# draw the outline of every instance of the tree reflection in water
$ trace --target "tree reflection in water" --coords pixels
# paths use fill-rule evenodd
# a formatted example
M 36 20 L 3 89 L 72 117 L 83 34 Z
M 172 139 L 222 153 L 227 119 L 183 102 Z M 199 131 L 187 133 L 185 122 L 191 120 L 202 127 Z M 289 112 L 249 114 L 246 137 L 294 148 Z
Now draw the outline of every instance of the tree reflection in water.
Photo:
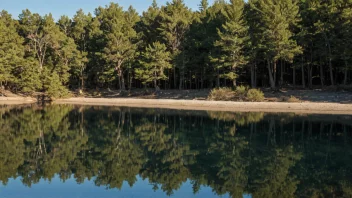
M 73 176 L 78 183 L 93 179 L 96 185 L 121 189 L 125 180 L 132 187 L 139 176 L 150 181 L 154 190 L 161 188 L 167 195 L 171 195 L 180 188 L 183 183 L 190 179 L 195 194 L 204 186 L 210 186 L 217 195 L 229 194 L 233 197 L 242 197 L 245 193 L 255 197 L 352 197 L 352 165 L 351 116 L 323 115 L 300 115 L 284 113 L 247 113 L 188 111 L 110 107 L 89 107 L 65 105 L 50 105 L 43 107 L 34 106 L 28 107 L 0 107 L 0 179 L 5 186 L 10 178 L 21 177 L 24 185 L 29 186 L 38 183 L 40 179 L 51 180 L 57 174 L 64 181 Z

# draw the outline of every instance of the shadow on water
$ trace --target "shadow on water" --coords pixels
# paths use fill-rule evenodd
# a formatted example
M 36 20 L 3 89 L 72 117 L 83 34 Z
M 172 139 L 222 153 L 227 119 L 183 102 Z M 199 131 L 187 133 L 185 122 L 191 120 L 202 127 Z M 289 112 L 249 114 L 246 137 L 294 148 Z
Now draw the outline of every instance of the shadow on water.
M 64 182 L 73 175 L 77 183 L 82 183 L 87 179 L 93 179 L 96 186 L 121 189 L 124 181 L 133 187 L 138 177 L 150 180 L 150 188 L 162 190 L 165 194 L 170 195 L 177 191 L 184 182 L 191 181 L 193 192 L 197 193 L 202 186 L 208 186 L 218 195 L 228 194 L 232 197 L 325 197 L 352 197 L 352 116 L 295 114 L 291 113 L 241 113 L 167 110 L 163 109 L 145 109 L 121 107 L 95 107 L 64 105 L 48 105 L 43 107 L 38 106 L 22 107 L 0 107 L 0 180 L 5 186 L 10 178 L 21 177 L 23 184 L 29 187 L 43 179 L 51 179 L 58 175 Z

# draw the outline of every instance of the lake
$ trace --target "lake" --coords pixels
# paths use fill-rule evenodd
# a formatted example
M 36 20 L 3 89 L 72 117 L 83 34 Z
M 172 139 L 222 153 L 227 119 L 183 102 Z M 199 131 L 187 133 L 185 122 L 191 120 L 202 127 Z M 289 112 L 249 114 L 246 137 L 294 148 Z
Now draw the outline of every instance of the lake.
M 115 107 L 56 105 L 40 106 L 32 105 L 15 107 L 5 106 L 0 107 L 0 198 L 18 197 L 53 198 L 83 197 L 88 198 L 97 197 L 101 198 L 114 197 L 238 197 L 255 198 L 270 197 L 274 198 L 297 197 L 352 197 L 352 115 L 317 115 L 286 113 L 244 113 Z

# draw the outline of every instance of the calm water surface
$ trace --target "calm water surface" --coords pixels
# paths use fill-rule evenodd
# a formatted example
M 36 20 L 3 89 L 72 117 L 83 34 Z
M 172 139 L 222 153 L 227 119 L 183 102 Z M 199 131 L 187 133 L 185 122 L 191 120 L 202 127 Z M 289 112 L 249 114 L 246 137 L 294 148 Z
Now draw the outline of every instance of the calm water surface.
M 33 197 L 37 198 L 106 197 L 237 197 L 255 198 L 270 197 L 352 197 L 352 116 L 295 114 L 291 113 L 241 113 L 129 108 L 125 107 L 98 107 L 63 105 L 55 105 L 43 107 L 34 106 L 20 107 L 0 107 L 0 198 L 19 197 L 17 198 Z

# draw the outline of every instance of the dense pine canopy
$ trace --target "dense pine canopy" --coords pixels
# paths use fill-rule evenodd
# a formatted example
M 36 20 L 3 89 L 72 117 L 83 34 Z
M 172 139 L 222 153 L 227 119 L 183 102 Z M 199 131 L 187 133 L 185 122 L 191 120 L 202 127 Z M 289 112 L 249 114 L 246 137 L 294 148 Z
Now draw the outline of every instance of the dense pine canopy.
M 351 83 L 352 59 L 352 0 L 342 0 L 216 0 L 212 6 L 205 0 L 200 1 L 198 11 L 193 11 L 181 0 L 171 0 L 165 5 L 157 5 L 156 1 L 144 12 L 139 15 L 132 6 L 125 9 L 114 3 L 96 9 L 94 15 L 79 9 L 73 19 L 63 16 L 56 22 L 50 14 L 43 16 L 25 9 L 17 20 L 4 10 L 0 14 L 0 88 L 23 93 L 44 92 L 53 97 L 61 97 L 71 90 L 91 88 L 115 88 L 123 90 L 128 89 L 150 87 L 166 89 L 199 89 L 226 86 L 249 85 L 253 87 L 270 87 L 274 89 L 284 86 L 310 88 L 314 86 L 346 85 Z

